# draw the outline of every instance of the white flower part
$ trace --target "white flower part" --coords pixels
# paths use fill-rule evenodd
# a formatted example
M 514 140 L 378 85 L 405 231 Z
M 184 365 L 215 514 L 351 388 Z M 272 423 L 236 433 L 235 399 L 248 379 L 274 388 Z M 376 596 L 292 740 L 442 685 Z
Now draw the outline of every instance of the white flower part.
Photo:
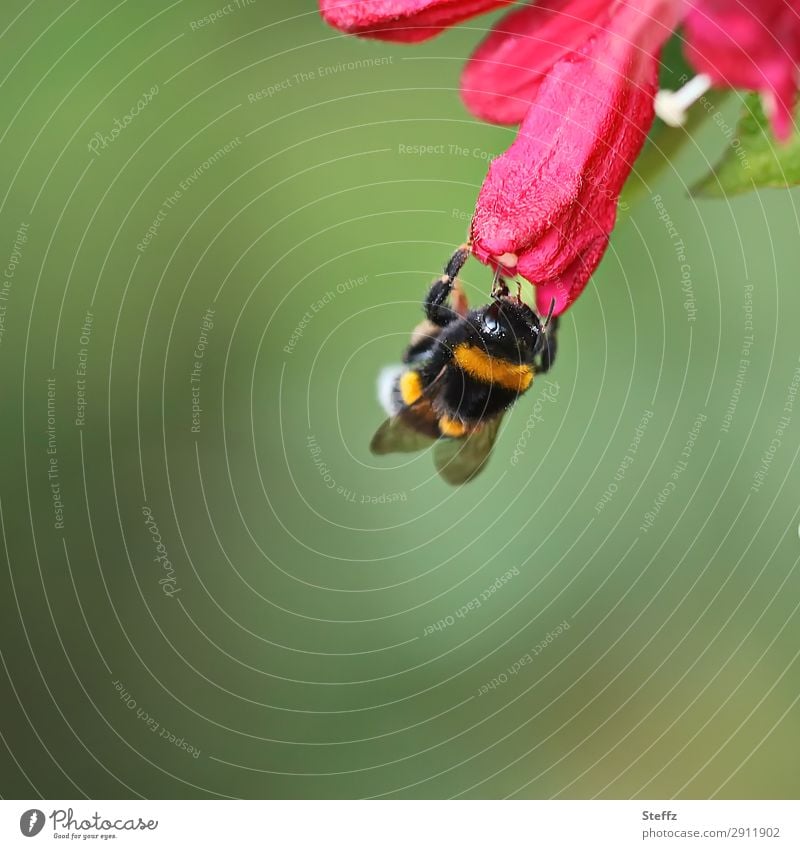
M 708 91 L 712 83 L 711 78 L 705 74 L 699 74 L 692 78 L 679 91 L 674 91 L 663 89 L 657 92 L 654 103 L 655 112 L 658 117 L 668 125 L 674 127 L 684 126 L 687 116 L 687 110 L 703 95 Z

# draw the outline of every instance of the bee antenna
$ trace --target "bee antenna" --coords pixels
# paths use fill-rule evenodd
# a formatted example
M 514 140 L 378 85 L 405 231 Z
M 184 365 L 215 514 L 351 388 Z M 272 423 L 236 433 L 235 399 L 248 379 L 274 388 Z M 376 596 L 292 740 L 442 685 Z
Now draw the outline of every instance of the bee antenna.
M 544 328 L 545 332 L 552 318 L 556 302 L 554 297 L 551 301 L 550 307 L 544 324 Z
M 491 293 L 493 297 L 495 296 L 498 288 L 498 283 L 500 276 L 500 268 L 498 264 L 495 268 L 492 281 L 491 289 Z

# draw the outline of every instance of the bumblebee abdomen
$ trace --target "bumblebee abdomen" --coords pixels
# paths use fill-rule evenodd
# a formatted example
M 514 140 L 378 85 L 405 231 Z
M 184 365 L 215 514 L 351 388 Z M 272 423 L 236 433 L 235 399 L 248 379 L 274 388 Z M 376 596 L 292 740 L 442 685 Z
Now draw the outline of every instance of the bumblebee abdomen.
M 379 376 L 378 385 L 378 398 L 388 415 L 395 415 L 404 407 L 414 404 L 421 396 L 423 392 L 422 375 L 415 369 L 411 369 L 404 366 L 394 366 L 383 369 Z
M 421 374 L 413 368 L 405 371 L 399 376 L 398 383 L 399 392 L 403 402 L 407 406 L 413 405 L 419 399 L 423 392 L 423 384 Z
M 437 406 L 441 413 L 470 425 L 474 425 L 494 417 L 503 411 L 515 401 L 519 394 L 498 384 L 479 380 L 466 372 L 454 363 L 449 368 L 439 397 Z

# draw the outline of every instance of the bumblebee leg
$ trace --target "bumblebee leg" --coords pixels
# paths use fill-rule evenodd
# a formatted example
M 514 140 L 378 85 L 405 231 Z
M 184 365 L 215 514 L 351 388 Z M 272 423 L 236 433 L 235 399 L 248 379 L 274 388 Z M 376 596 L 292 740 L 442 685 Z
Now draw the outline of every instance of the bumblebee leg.
M 468 300 L 466 294 L 463 290 L 460 279 L 456 277 L 451 294 L 451 300 L 452 308 L 458 316 L 462 318 L 466 316 L 469 310 Z
M 500 266 L 497 265 L 494 272 L 490 294 L 492 298 L 496 299 L 502 297 L 506 297 L 509 293 L 508 287 L 505 278 L 502 277 L 500 273 Z
M 433 283 L 424 302 L 424 307 L 427 318 L 438 326 L 445 326 L 459 317 L 446 303 L 455 282 L 457 276 L 470 254 L 471 250 L 469 244 L 463 244 L 453 253 L 444 270 L 444 274 Z
M 534 366 L 534 374 L 540 374 L 546 373 L 554 365 L 557 349 L 557 333 L 559 321 L 558 317 L 553 317 L 550 321 L 544 339 L 544 345 L 539 355 L 539 363 Z
M 471 243 L 464 243 L 452 254 L 445 268 L 445 276 L 454 281 L 463 266 L 469 257 L 471 252 Z

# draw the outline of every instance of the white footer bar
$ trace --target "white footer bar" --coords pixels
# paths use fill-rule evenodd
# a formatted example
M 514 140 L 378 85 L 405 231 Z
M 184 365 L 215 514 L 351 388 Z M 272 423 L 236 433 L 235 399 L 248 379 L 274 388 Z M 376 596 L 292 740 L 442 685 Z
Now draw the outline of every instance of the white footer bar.
M 313 847 L 317 849 L 405 849 L 409 847 L 455 849 L 529 849 L 561 847 L 588 849 L 624 849 L 636 846 L 669 847 L 770 847 L 784 849 L 800 847 L 800 804 L 793 801 L 351 801 L 23 801 L 0 801 L 0 847 L 79 844 L 178 848 L 183 846 L 264 847 Z

